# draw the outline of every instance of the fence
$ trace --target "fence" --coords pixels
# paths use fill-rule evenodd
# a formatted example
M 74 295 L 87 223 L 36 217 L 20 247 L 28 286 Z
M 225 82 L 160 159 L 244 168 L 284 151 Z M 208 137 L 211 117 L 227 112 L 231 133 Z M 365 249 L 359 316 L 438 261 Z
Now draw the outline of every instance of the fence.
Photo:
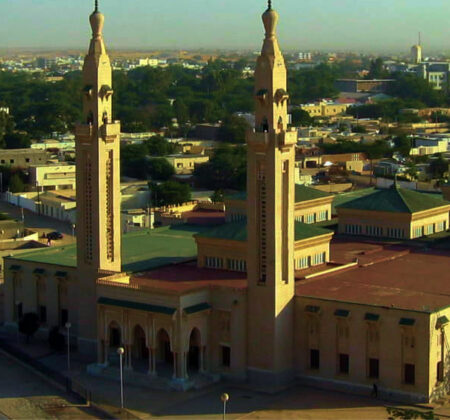
M 110 405 L 110 402 L 106 401 L 77 381 L 64 375 L 61 373 L 52 369 L 13 346 L 9 344 L 4 340 L 0 338 L 0 349 L 7 353 L 24 364 L 32 368 L 54 383 L 65 389 L 68 395 L 80 403 L 89 408 L 90 412 L 99 418 L 112 419 L 118 418 L 123 419 L 139 419 L 126 409 L 122 410 L 118 408 L 116 413 L 111 413 L 98 406 L 101 404 L 106 404 Z

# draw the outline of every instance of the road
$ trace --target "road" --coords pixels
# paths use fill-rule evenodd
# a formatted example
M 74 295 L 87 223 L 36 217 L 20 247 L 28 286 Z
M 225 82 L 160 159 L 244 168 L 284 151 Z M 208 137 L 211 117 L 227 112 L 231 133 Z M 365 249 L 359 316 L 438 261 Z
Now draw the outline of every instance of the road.
M 0 352 L 0 401 L 0 418 L 23 419 L 91 419 L 96 418 L 87 407 L 76 406 L 62 391 L 52 386 L 40 377 L 3 353 L 4 352 Z

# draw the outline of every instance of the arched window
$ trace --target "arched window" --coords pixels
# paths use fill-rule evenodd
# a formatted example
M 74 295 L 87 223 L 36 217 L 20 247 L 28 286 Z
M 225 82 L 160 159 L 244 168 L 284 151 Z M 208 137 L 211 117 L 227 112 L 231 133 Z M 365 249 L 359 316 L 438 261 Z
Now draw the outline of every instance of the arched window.
M 92 111 L 89 111 L 88 115 L 87 116 L 87 124 L 93 124 L 94 122 L 94 115 Z
M 262 132 L 269 132 L 269 125 L 268 121 L 266 117 L 264 117 L 262 124 Z

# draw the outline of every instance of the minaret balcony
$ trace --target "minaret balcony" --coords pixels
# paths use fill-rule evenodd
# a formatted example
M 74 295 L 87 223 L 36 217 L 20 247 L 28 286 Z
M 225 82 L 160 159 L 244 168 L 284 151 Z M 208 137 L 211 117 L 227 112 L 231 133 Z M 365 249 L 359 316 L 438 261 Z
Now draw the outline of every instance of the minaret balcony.
M 116 122 L 103 124 L 100 128 L 100 136 L 104 141 L 109 142 L 115 141 L 120 135 L 121 130 L 121 126 L 119 121 Z
M 94 126 L 92 124 L 88 124 L 79 123 L 75 124 L 75 135 L 78 137 L 91 137 L 93 134 L 94 130 Z

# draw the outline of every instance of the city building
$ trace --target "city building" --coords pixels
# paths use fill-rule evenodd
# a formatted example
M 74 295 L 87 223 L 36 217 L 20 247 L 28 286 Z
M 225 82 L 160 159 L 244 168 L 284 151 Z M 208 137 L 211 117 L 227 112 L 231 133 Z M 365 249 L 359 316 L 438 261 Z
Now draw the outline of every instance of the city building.
M 389 85 L 396 81 L 393 79 L 376 79 L 370 80 L 348 79 L 338 79 L 335 84 L 335 87 L 341 92 L 350 92 L 357 93 L 362 92 L 379 93 L 383 93 L 387 92 Z
M 2 149 L 0 152 L 0 165 L 7 165 L 11 166 L 24 168 L 28 168 L 33 165 L 41 165 L 46 164 L 49 157 L 49 155 L 45 150 L 23 149 Z
M 445 355 L 448 347 L 450 294 L 448 283 L 449 253 L 445 251 L 341 240 L 331 244 L 331 264 L 321 264 L 324 251 L 319 252 L 311 267 L 296 266 L 295 258 L 302 251 L 309 260 L 312 241 L 329 241 L 330 233 L 305 235 L 319 227 L 295 222 L 296 188 L 294 183 L 296 131 L 288 128 L 286 67 L 276 36 L 278 15 L 270 5 L 262 16 L 266 34 L 255 72 L 255 128 L 247 133 L 248 151 L 246 221 L 221 226 L 225 236 L 220 256 L 201 251 L 201 241 L 217 240 L 217 228 L 201 228 L 186 224 L 120 235 L 119 122 L 111 122 L 111 68 L 102 37 L 103 15 L 96 9 L 90 17 L 93 34 L 83 70 L 84 85 L 83 123 L 76 126 L 77 160 L 77 245 L 37 250 L 5 257 L 5 325 L 16 328 L 20 315 L 31 311 L 41 314 L 43 329 L 71 322 L 72 339 L 81 354 L 96 355 L 96 363 L 89 366 L 89 373 L 108 376 L 108 369 L 116 369 L 117 348 L 124 347 L 124 366 L 149 384 L 164 380 L 179 391 L 225 378 L 272 391 L 280 390 L 298 380 L 305 384 L 368 394 L 377 382 L 381 397 L 428 401 L 438 399 L 448 391 L 450 364 Z M 363 207 L 362 216 L 383 210 L 383 227 L 398 228 L 394 223 L 408 220 L 414 233 L 421 223 L 438 225 L 448 219 L 449 205 L 414 196 L 394 188 L 387 199 L 377 196 L 375 211 Z M 213 258 L 230 255 L 221 263 Z
M 75 189 L 76 185 L 76 178 L 75 174 L 76 170 L 75 165 L 62 163 L 57 165 L 34 165 L 29 167 L 30 179 L 30 184 L 42 191 L 66 189 Z
M 327 117 L 345 114 L 350 105 L 351 104 L 343 104 L 335 102 L 323 101 L 318 103 L 304 104 L 299 107 L 308 113 L 312 117 Z
M 200 154 L 196 155 L 192 154 L 178 154 L 174 155 L 169 155 L 165 157 L 168 162 L 173 166 L 177 175 L 183 175 L 192 174 L 194 170 L 196 165 L 208 162 L 210 158 L 208 155 Z
M 391 188 L 377 191 L 371 194 L 336 206 L 339 220 L 339 232 L 345 234 L 402 239 L 413 239 L 447 230 L 449 226 L 449 219 L 450 203 L 432 195 L 406 189 L 399 188 L 395 182 Z

